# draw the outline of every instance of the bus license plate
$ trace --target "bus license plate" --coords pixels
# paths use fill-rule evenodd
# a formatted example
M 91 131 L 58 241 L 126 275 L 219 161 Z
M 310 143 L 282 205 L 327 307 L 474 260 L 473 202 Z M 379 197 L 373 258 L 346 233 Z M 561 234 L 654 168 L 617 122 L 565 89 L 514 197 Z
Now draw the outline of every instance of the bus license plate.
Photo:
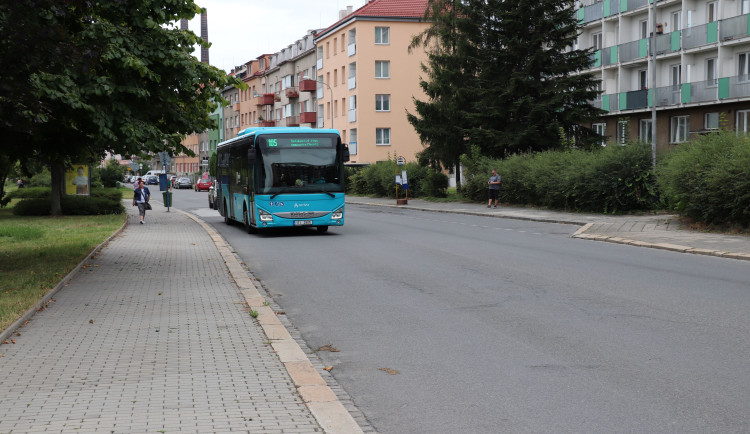
M 312 220 L 297 220 L 293 222 L 295 226 L 305 226 L 312 225 Z

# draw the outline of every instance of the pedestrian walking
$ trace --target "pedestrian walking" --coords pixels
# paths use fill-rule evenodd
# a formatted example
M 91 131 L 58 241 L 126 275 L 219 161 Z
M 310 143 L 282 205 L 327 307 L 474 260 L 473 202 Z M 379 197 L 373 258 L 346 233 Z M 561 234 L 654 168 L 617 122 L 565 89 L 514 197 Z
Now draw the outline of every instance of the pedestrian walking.
M 489 188 L 489 199 L 487 207 L 488 208 L 492 207 L 491 206 L 494 199 L 494 208 L 497 207 L 499 192 L 501 184 L 501 177 L 494 168 L 488 182 Z
M 138 206 L 140 218 L 140 224 L 145 224 L 145 213 L 147 209 L 152 209 L 149 203 L 150 197 L 150 192 L 148 188 L 144 186 L 143 180 L 138 180 L 138 188 L 134 192 L 133 202 L 133 206 Z

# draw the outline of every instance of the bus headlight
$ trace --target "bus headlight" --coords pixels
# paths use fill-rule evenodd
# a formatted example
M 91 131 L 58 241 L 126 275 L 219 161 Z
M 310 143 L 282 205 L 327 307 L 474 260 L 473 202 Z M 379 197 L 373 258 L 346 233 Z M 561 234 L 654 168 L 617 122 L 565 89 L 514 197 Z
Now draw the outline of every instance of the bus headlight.
M 332 220 L 341 219 L 343 218 L 343 207 L 338 209 L 331 214 L 331 218 Z
M 259 210 L 259 215 L 260 221 L 266 222 L 270 222 L 273 221 L 273 215 L 263 210 Z

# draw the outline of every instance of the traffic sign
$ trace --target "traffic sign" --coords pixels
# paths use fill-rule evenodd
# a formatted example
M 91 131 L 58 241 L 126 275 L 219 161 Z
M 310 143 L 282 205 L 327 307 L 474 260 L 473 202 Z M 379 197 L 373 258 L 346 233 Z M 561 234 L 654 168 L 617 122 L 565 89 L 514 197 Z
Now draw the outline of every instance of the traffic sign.
M 405 160 L 404 157 L 398 157 L 397 161 L 397 165 L 399 166 L 403 166 L 405 164 Z

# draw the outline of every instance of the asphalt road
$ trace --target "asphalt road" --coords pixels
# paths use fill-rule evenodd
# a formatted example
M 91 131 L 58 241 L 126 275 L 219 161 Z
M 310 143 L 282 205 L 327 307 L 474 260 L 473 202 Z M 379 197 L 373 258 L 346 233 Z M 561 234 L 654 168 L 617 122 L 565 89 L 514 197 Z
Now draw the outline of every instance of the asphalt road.
M 563 225 L 348 205 L 346 226 L 321 234 L 309 229 L 248 236 L 240 227 L 223 225 L 218 215 L 196 210 L 222 233 L 274 297 L 311 348 L 330 345 L 340 351 L 318 353 L 377 430 L 382 433 L 501 432 L 748 432 L 750 425 L 747 398 L 750 394 L 750 277 L 746 262 L 568 238 L 578 227 Z M 205 193 L 182 194 L 185 209 L 198 197 L 195 207 L 205 207 Z

